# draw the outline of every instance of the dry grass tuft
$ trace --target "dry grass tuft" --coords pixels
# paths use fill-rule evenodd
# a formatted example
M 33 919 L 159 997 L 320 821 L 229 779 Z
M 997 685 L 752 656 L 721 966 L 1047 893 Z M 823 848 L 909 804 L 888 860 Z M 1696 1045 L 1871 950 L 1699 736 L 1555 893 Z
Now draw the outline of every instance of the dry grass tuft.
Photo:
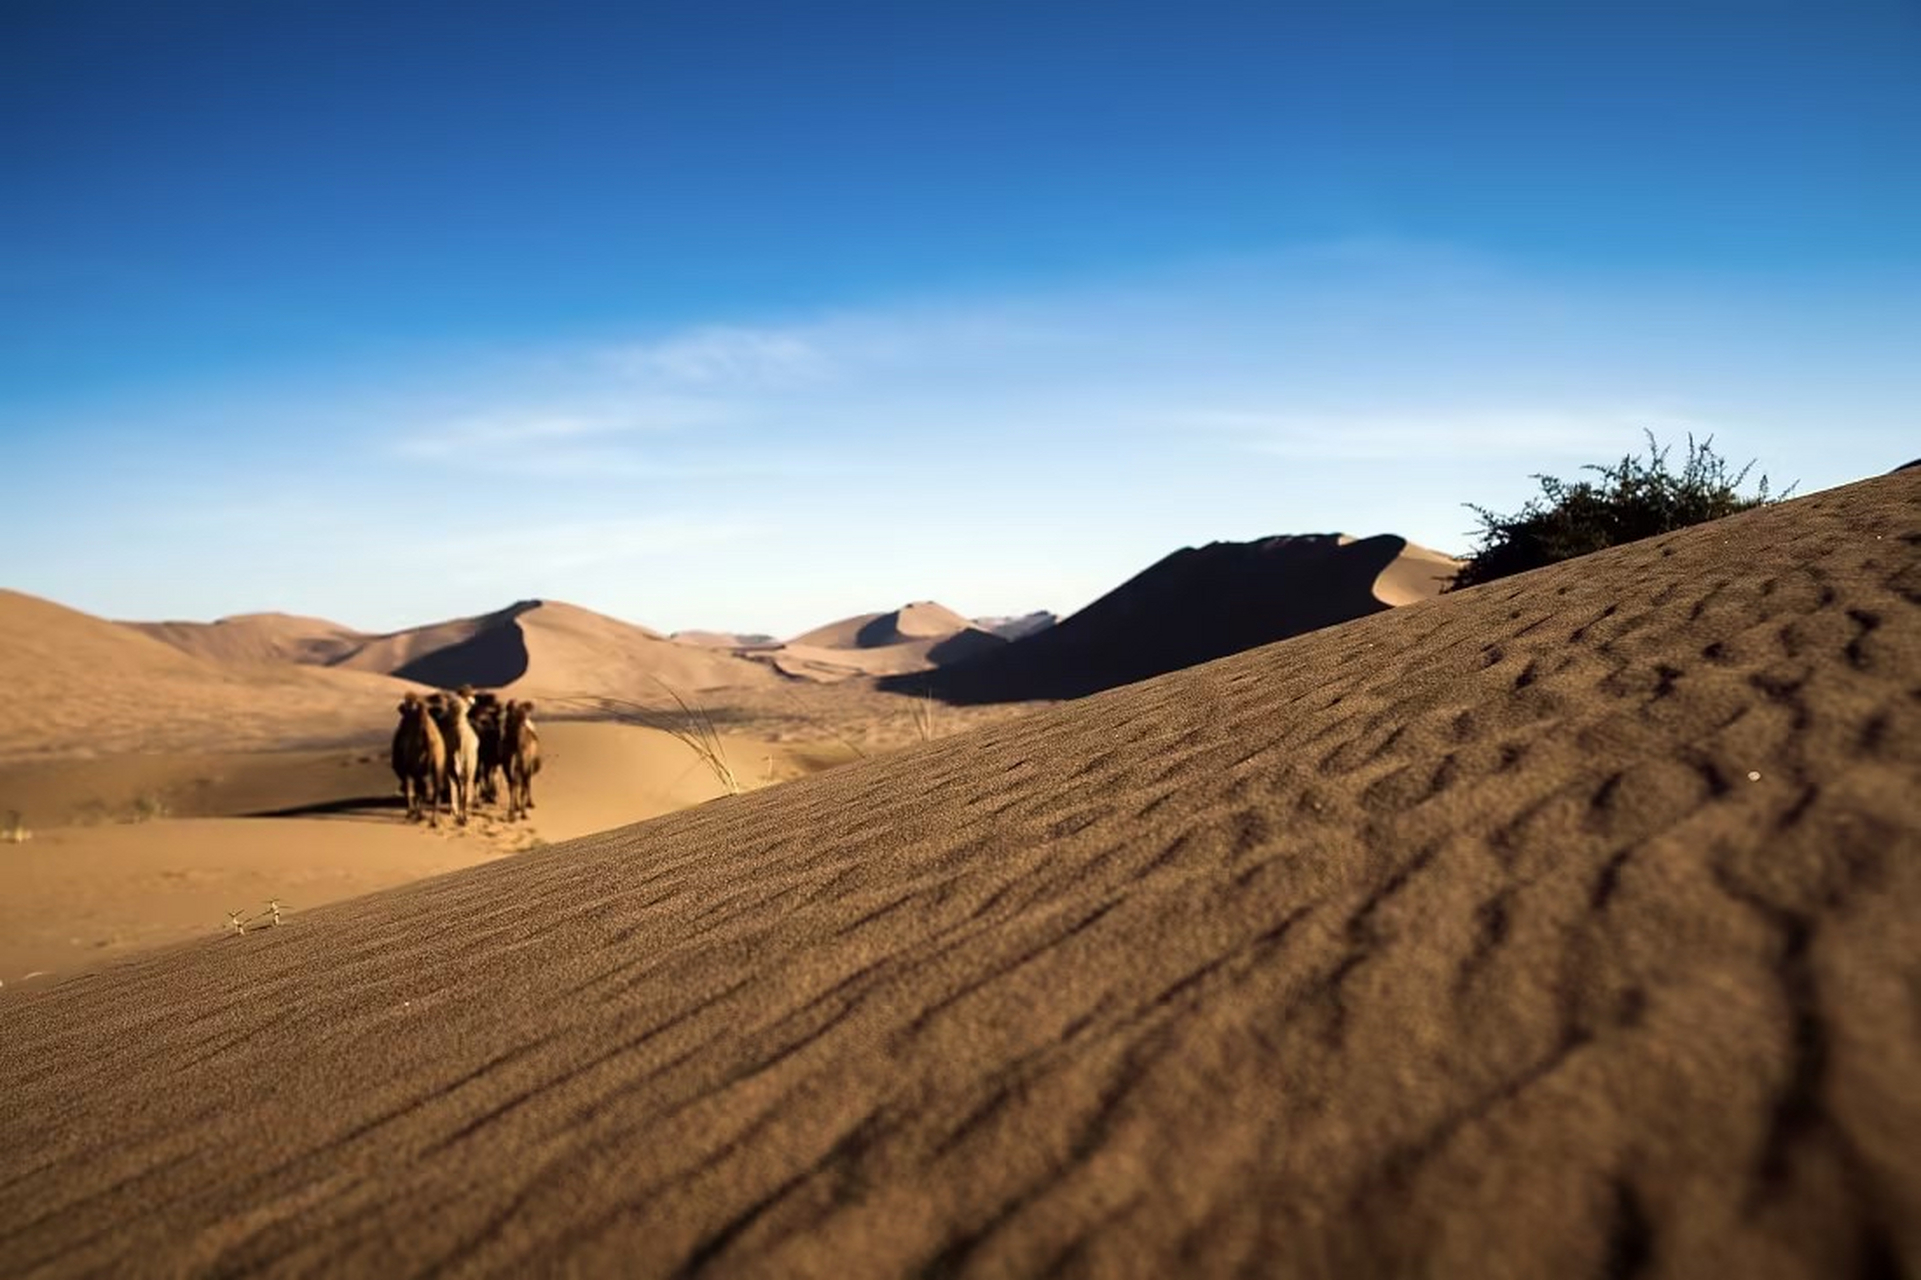
M 224 930 L 241 936 L 254 929 L 275 927 L 283 922 L 284 905 L 277 897 L 266 901 L 265 910 L 252 916 L 246 916 L 239 910 L 227 912 L 228 918 Z
M 614 720 L 665 732 L 688 747 L 730 795 L 741 793 L 740 784 L 727 758 L 723 742 L 710 714 L 698 701 L 691 701 L 656 676 L 655 680 L 674 705 L 670 708 L 649 706 L 638 701 L 601 695 L 569 695 L 558 700 L 564 705 L 590 711 Z
M 927 689 L 916 699 L 912 714 L 915 730 L 922 743 L 932 741 L 936 736 L 936 706 L 931 689 Z
M 127 821 L 135 823 L 154 821 L 169 816 L 171 810 L 165 800 L 157 793 L 143 793 L 134 799 Z

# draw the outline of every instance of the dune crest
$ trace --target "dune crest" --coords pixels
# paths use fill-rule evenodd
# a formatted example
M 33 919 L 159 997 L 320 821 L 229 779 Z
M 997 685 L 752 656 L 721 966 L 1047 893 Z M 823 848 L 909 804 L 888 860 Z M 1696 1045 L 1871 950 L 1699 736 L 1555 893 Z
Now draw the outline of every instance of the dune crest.
M 1921 473 L 1906 471 L 1302 636 L 857 766 L 296 917 L 284 928 L 152 954 L 38 994 L 0 996 L 0 1259 L 10 1271 L 622 1272 L 627 1274 L 1658 1275 L 1898 1274 L 1921 1260 L 1921 785 Z

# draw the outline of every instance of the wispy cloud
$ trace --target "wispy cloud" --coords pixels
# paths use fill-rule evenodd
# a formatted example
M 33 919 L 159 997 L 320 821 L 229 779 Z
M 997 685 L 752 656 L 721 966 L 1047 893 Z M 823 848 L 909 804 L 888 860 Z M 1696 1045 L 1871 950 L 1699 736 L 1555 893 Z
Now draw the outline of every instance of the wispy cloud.
M 417 428 L 396 440 L 397 452 L 419 458 L 452 458 L 482 456 L 491 451 L 508 452 L 545 449 L 618 436 L 662 432 L 719 424 L 728 416 L 725 406 L 717 402 L 636 394 L 627 403 L 605 404 L 617 398 L 599 387 L 577 388 L 578 401 L 559 388 L 560 403 L 545 405 L 507 405 L 486 413 L 463 416 Z
M 1167 424 L 1211 431 L 1253 453 L 1279 458 L 1390 461 L 1443 454 L 1456 460 L 1531 456 L 1543 462 L 1576 455 L 1589 460 L 1607 460 L 1626 447 L 1636 452 L 1646 429 L 1667 440 L 1691 433 L 1698 440 L 1714 435 L 1714 425 L 1702 419 L 1657 410 L 1581 409 L 1548 405 L 1531 409 L 1498 408 L 1465 411 L 1441 404 L 1424 413 L 1377 414 L 1336 411 L 1315 414 L 1291 411 L 1212 410 L 1187 414 Z
M 736 391 L 747 388 L 792 387 L 822 380 L 832 373 L 833 361 L 803 330 L 704 325 L 659 341 L 616 348 L 602 354 L 606 363 L 621 374 L 641 380 Z

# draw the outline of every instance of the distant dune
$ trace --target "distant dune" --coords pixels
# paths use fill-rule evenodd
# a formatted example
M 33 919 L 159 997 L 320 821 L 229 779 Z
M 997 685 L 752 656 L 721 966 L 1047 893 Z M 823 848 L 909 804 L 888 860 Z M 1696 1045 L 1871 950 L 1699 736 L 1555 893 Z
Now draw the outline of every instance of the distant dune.
M 216 662 L 282 662 L 327 666 L 359 648 L 370 637 L 327 620 L 277 613 L 255 613 L 224 618 L 211 623 L 185 622 L 131 622 L 122 624 L 192 655 Z
M 659 702 L 662 682 L 685 695 L 723 688 L 760 686 L 775 679 L 765 667 L 713 649 L 674 641 L 653 630 L 559 602 L 523 601 L 497 612 L 420 627 L 370 640 L 339 662 L 344 667 L 393 675 L 444 688 L 464 684 L 507 690 L 519 696 L 582 694 Z
M 56 754 L 228 748 L 239 750 L 351 738 L 375 732 L 391 722 L 393 706 L 411 684 L 379 675 L 276 661 L 215 660 L 197 656 L 139 630 L 17 592 L 0 590 L 0 688 L 5 688 L 9 713 L 0 719 L 0 759 Z M 251 651 L 250 639 L 234 646 L 239 653 Z
M 1900 1276 L 1921 1260 L 1921 471 L 1905 471 L 1367 617 L 769 790 L 294 916 L 282 927 L 149 953 L 44 991 L 0 991 L 0 1269 L 10 1274 L 615 1274 L 645 1276 Z M 1358 609 L 1400 540 L 1196 551 L 1182 582 L 1242 584 L 1266 565 L 1319 563 Z
M 1384 604 L 1395 607 L 1416 603 L 1437 597 L 1460 571 L 1463 563 L 1460 559 L 1407 542 L 1400 553 L 1377 577 L 1372 589 L 1374 596 Z
M 905 680 L 882 682 L 885 688 L 904 693 L 927 684 L 938 697 L 961 703 L 1078 697 L 1437 595 L 1458 562 L 1390 535 L 1356 540 L 1342 535 L 1273 537 L 1250 543 L 1219 543 L 1177 551 L 1070 617 L 969 662 L 946 667 L 912 686 Z
M 1006 641 L 938 603 L 923 600 L 886 612 L 857 615 L 804 632 L 777 649 L 755 656 L 786 676 L 828 682 L 860 676 L 905 676 L 981 656 L 1004 647 Z

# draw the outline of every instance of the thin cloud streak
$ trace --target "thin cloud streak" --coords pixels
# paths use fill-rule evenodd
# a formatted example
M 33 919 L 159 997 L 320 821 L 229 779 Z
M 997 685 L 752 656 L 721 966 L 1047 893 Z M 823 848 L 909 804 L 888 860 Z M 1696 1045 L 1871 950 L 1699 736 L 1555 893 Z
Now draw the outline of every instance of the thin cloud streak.
M 1185 419 L 1193 427 L 1216 431 L 1253 453 L 1280 458 L 1388 462 L 1443 453 L 1452 458 L 1488 459 L 1527 456 L 1545 460 L 1577 456 L 1598 461 L 1618 456 L 1624 441 L 1638 445 L 1645 429 L 1670 440 L 1691 433 L 1698 441 L 1714 435 L 1714 426 L 1702 420 L 1655 411 L 1596 410 L 1584 412 L 1559 409 L 1454 412 L 1444 409 L 1428 415 L 1384 416 L 1340 414 L 1305 416 L 1287 413 L 1203 412 Z

